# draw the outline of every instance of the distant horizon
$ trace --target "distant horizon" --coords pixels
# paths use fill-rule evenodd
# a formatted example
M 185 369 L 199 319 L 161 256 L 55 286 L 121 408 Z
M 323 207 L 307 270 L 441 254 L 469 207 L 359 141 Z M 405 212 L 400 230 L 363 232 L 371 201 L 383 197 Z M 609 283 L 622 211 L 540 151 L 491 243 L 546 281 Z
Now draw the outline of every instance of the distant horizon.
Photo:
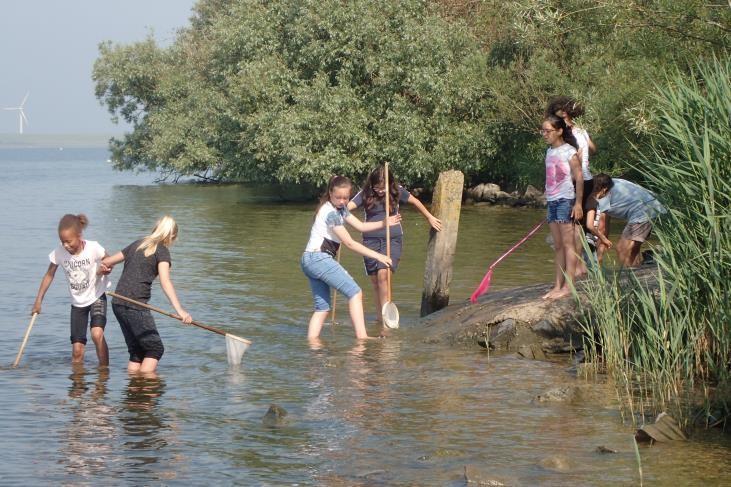
M 110 138 L 123 136 L 125 132 L 115 133 L 90 133 L 80 132 L 78 133 L 64 133 L 48 134 L 26 133 L 22 134 L 14 133 L 0 133 L 0 149 L 5 148 L 79 148 L 83 147 L 94 148 L 108 148 L 108 143 Z

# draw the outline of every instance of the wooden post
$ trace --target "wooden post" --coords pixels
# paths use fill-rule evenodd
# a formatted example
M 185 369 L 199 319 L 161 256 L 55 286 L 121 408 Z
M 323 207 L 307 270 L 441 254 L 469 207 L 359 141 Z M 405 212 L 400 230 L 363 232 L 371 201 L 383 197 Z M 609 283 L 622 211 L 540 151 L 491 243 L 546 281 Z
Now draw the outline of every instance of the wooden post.
M 460 171 L 452 170 L 440 173 L 433 195 L 431 211 L 433 215 L 441 220 L 443 227 L 441 232 L 431 231 L 428 246 L 421 307 L 421 317 L 447 306 L 449 302 L 449 285 L 451 281 L 454 255 L 456 249 L 464 176 Z

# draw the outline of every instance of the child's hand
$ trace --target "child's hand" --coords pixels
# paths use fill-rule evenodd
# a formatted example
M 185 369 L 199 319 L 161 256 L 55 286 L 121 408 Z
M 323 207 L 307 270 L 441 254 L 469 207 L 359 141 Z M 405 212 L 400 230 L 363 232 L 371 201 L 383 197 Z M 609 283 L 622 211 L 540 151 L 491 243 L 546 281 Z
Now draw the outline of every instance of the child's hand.
M 574 221 L 579 222 L 582 220 L 583 214 L 583 210 L 582 205 L 580 201 L 577 201 L 574 206 L 571 215 Z
M 379 259 L 379 261 L 386 265 L 390 268 L 392 267 L 393 263 L 391 258 L 385 255 L 380 254 L 381 256 Z
M 613 246 L 612 242 L 607 238 L 606 237 L 602 237 L 602 243 L 609 249 L 611 249 Z
M 401 219 L 401 214 L 396 214 L 390 216 L 387 221 L 388 221 L 388 225 L 391 226 L 397 225 L 401 222 L 402 218 Z
M 110 274 L 113 268 L 113 266 L 109 266 L 105 265 L 102 260 L 102 262 L 99 267 L 97 274 L 102 275 L 106 275 Z
M 429 224 L 430 224 L 432 228 L 438 232 L 442 230 L 442 224 L 441 220 L 438 219 L 432 215 L 432 216 L 428 217 Z
M 181 320 L 185 325 L 190 324 L 193 320 L 190 314 L 184 310 L 182 310 L 182 311 L 179 315 L 181 319 Z

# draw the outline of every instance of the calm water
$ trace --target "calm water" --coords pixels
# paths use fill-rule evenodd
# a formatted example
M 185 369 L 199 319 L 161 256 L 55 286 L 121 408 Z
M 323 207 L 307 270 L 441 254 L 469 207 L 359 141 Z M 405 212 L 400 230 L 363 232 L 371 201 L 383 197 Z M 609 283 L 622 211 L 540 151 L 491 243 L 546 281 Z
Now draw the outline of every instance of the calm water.
M 413 211 L 405 210 L 406 251 L 392 291 L 402 314 L 402 328 L 390 338 L 358 345 L 348 323 L 323 330 L 323 348 L 312 350 L 304 338 L 312 300 L 297 261 L 308 236 L 314 204 L 287 204 L 243 186 L 155 185 L 151 176 L 112 172 L 105 150 L 0 149 L 4 248 L 1 254 L 0 336 L 0 477 L 2 484 L 90 484 L 401 485 L 463 485 L 463 465 L 472 464 L 491 476 L 517 485 L 634 485 L 639 481 L 629 426 L 622 425 L 608 387 L 576 381 L 565 363 L 542 363 L 466 350 L 422 345 L 417 324 L 427 232 L 424 220 Z M 112 364 L 109 371 L 98 371 L 92 346 L 84 367 L 74 370 L 69 363 L 68 300 L 61 272 L 48 292 L 19 369 L 9 369 L 28 323 L 28 314 L 51 250 L 58 243 L 54 227 L 62 213 L 84 211 L 92 220 L 85 237 L 100 241 L 111 253 L 147 232 L 162 213 L 174 214 L 181 227 L 180 240 L 173 249 L 173 278 L 184 306 L 200 321 L 218 325 L 254 341 L 239 369 L 228 369 L 222 337 L 156 317 L 166 348 L 157 379 L 129 378 L 125 371 L 126 348 L 112 311 L 107 329 Z M 490 262 L 541 219 L 543 211 L 472 207 L 463 209 L 452 291 L 453 301 L 467 299 Z M 714 436 L 685 444 L 641 449 L 646 485 L 718 485 L 731 483 L 731 457 L 728 442 Z M 543 241 L 544 233 L 502 264 L 493 278 L 493 290 L 552 279 L 551 251 Z M 547 388 L 564 384 L 583 385 L 587 399 L 578 404 L 535 405 L 530 399 Z M 374 317 L 360 258 L 346 252 L 342 262 L 366 289 L 369 319 Z M 287 423 L 276 428 L 260 422 L 271 402 L 288 410 Z M 158 287 L 153 290 L 153 303 L 169 309 Z M 619 451 L 611 456 L 593 452 L 600 444 Z M 553 456 L 568 465 L 550 469 Z M 342 305 L 337 316 L 347 315 Z

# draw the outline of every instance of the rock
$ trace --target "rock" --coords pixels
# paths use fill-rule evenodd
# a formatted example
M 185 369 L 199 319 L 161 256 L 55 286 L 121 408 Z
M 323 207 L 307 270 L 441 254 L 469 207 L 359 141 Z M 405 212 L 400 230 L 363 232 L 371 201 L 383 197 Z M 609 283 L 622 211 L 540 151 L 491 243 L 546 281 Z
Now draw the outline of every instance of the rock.
M 567 472 L 571 469 L 569 459 L 562 455 L 554 455 L 546 458 L 540 461 L 540 466 L 548 470 L 559 472 Z
M 531 185 L 528 185 L 523 195 L 522 200 L 523 203 L 530 206 L 546 206 L 546 199 L 544 194 L 539 190 Z
M 286 417 L 288 413 L 285 409 L 275 404 L 271 404 L 267 412 L 262 419 L 262 423 L 267 426 L 280 426 L 286 423 Z
M 521 345 L 518 349 L 517 353 L 521 356 L 528 359 L 545 360 L 546 357 L 542 349 L 538 344 L 531 344 Z
M 467 190 L 467 196 L 477 202 L 484 201 L 494 203 L 497 199 L 497 195 L 501 190 L 499 185 L 491 183 L 483 183 Z
M 564 386 L 550 389 L 543 393 L 538 395 L 534 398 L 534 402 L 564 402 L 571 401 L 575 396 L 576 392 L 574 388 L 570 386 Z
M 558 330 L 554 327 L 553 323 L 548 320 L 544 319 L 534 324 L 530 327 L 533 332 L 545 337 L 550 338 L 563 335 L 563 330 Z
M 516 335 L 515 321 L 512 319 L 507 319 L 490 329 L 490 336 L 489 340 L 491 345 L 503 348 L 508 348 L 509 343 Z
M 611 449 L 604 446 L 598 446 L 595 450 L 596 453 L 607 454 L 613 454 L 617 453 L 617 450 Z

